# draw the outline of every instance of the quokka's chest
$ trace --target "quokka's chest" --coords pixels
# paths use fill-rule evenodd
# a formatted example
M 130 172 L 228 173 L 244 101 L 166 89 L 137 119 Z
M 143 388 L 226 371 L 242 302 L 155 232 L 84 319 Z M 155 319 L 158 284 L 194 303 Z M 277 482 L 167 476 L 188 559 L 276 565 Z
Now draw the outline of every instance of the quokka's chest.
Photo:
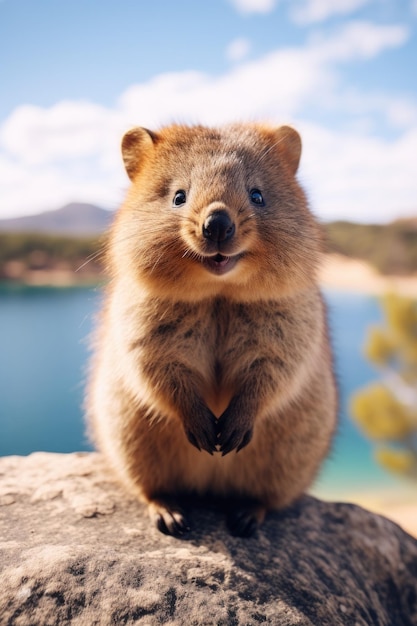
M 288 328 L 288 315 L 272 305 L 266 307 L 256 304 L 246 305 L 238 303 L 230 303 L 225 300 L 219 300 L 212 302 L 204 302 L 197 305 L 181 304 L 160 307 L 150 313 L 141 311 L 146 323 L 142 326 L 138 343 L 146 353 L 154 361 L 180 360 L 205 372 L 205 376 L 221 385 L 224 380 L 228 378 L 226 372 L 235 371 L 239 364 L 249 363 L 253 359 L 281 350 L 285 342 Z
M 243 345 L 250 345 L 268 336 L 272 339 L 282 336 L 282 314 L 264 309 L 260 306 L 231 303 L 221 300 L 217 300 L 213 302 L 204 302 L 193 305 L 186 303 L 181 303 L 168 306 L 161 306 L 156 310 L 149 312 L 144 308 L 140 313 L 142 321 L 140 332 L 142 342 L 151 344 L 155 346 L 162 345 L 168 348 L 174 345 L 178 350 L 182 347 L 194 350 L 200 345 L 208 347 L 218 359 L 223 351 L 236 344 Z

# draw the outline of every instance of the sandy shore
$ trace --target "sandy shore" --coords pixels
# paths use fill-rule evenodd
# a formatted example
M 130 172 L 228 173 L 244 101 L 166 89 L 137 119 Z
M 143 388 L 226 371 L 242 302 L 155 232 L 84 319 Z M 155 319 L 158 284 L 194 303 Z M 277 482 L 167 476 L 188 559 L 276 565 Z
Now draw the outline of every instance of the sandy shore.
M 367 509 L 385 516 L 393 521 L 403 528 L 407 532 L 417 538 L 417 501 L 413 502 L 395 503 L 391 504 L 388 503 L 379 502 L 369 504 L 359 502 L 360 505 Z
M 377 496 L 374 494 L 353 496 L 346 501 L 350 501 L 376 513 L 380 514 L 390 519 L 399 525 L 407 532 L 417 538 L 417 485 L 413 496 L 401 498 L 391 493 Z
M 399 480 L 398 487 L 394 489 L 392 486 L 385 488 L 377 488 L 374 490 L 366 489 L 362 492 L 342 493 L 341 494 L 334 490 L 329 492 L 318 487 L 312 489 L 311 494 L 319 498 L 324 500 L 353 503 L 371 511 L 384 516 L 398 524 L 407 532 L 417 538 L 417 482 L 414 484 Z
M 367 263 L 356 259 L 352 259 L 336 254 L 326 255 L 319 272 L 319 281 L 322 287 L 337 290 L 376 295 L 381 295 L 390 291 L 413 297 L 417 297 L 417 274 L 410 276 L 382 276 L 371 266 Z

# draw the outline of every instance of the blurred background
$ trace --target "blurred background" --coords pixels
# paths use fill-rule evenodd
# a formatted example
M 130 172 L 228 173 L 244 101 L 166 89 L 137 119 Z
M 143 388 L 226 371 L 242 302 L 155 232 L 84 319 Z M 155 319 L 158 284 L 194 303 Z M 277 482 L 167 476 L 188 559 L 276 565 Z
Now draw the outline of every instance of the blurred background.
M 28 454 L 36 450 L 66 452 L 91 449 L 83 425 L 83 388 L 88 366 L 88 341 L 101 300 L 103 235 L 129 184 L 120 157 L 120 136 L 132 126 L 141 125 L 154 129 L 171 122 L 218 124 L 230 121 L 265 120 L 274 124 L 291 123 L 303 137 L 303 156 L 298 178 L 309 196 L 313 212 L 323 224 L 327 252 L 320 277 L 327 301 L 341 397 L 340 424 L 332 451 L 311 492 L 321 497 L 357 502 L 392 517 L 417 535 L 417 28 L 417 0 L 213 0 L 207 4 L 184 0 L 117 0 L 57 2 L 53 0 L 0 0 L 0 455 Z

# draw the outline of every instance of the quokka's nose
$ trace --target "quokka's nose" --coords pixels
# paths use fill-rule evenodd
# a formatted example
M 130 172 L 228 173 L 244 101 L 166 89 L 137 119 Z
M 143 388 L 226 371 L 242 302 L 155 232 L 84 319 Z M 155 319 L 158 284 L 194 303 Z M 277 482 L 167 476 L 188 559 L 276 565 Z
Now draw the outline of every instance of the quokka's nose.
M 203 236 L 207 239 L 209 239 L 214 242 L 223 242 L 232 238 L 235 232 L 235 225 L 226 211 L 222 210 L 214 211 L 206 218 L 203 227 Z

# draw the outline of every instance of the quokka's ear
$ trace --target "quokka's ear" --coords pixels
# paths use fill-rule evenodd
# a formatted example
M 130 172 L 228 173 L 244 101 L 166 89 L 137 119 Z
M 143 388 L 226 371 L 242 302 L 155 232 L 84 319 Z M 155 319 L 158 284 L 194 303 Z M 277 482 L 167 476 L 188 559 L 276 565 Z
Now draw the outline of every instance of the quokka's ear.
M 297 172 L 300 160 L 302 147 L 301 138 L 298 132 L 292 127 L 284 125 L 275 130 L 275 138 L 277 149 L 281 154 L 283 159 L 287 164 L 288 167 L 293 175 Z
M 136 127 L 127 132 L 122 139 L 122 155 L 126 171 L 129 177 L 133 181 L 138 172 L 139 172 L 144 155 L 149 149 L 152 149 L 159 136 L 152 131 L 141 127 Z

